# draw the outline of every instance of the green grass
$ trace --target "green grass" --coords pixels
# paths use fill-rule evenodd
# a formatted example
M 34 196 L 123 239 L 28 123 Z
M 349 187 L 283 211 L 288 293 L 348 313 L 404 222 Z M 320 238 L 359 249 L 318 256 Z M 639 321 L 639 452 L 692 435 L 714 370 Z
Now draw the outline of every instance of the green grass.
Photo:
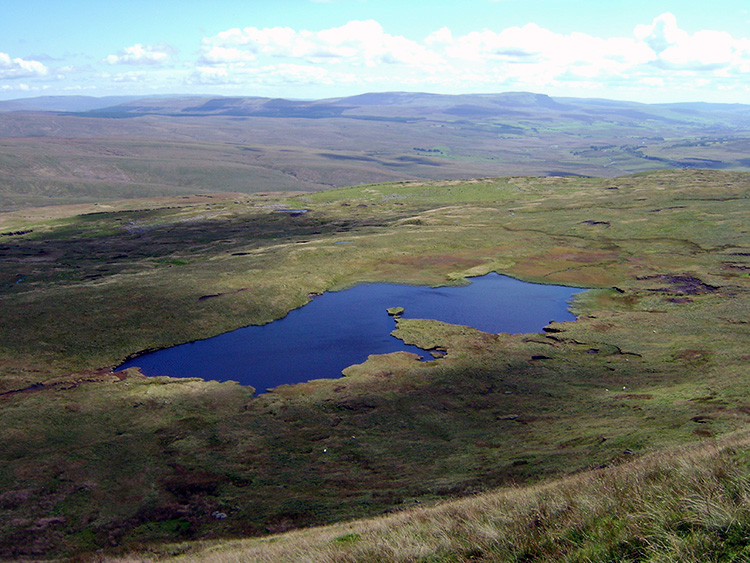
M 117 545 L 134 548 L 145 542 L 262 535 L 310 525 L 337 522 L 484 492 L 507 485 L 528 484 L 727 434 L 746 427 L 749 292 L 748 175 L 732 172 L 662 171 L 615 179 L 505 178 L 460 182 L 374 184 L 314 194 L 172 199 L 50 210 L 35 210 L 3 217 L 10 234 L 0 237 L 0 324 L 0 372 L 0 447 L 6 454 L 0 472 L 0 553 L 5 557 L 67 555 Z M 346 377 L 282 387 L 257 397 L 237 384 L 110 374 L 110 369 L 131 353 L 203 338 L 249 324 L 268 322 L 309 301 L 311 295 L 371 280 L 433 285 L 464 283 L 464 277 L 497 271 L 531 281 L 590 287 L 572 305 L 579 321 L 552 324 L 546 333 L 523 335 L 490 335 L 433 321 L 399 320 L 396 337 L 448 353 L 441 360 L 425 365 L 404 354 L 377 356 L 346 370 Z M 624 522 L 601 519 L 583 530 L 560 524 L 555 541 L 588 549 L 608 535 L 616 539 Z M 579 560 L 636 557 L 616 541 L 624 551 L 579 552 Z M 310 211 L 297 217 L 272 212 L 281 204 Z M 448 561 L 458 543 L 424 555 Z M 463 560 L 480 544 L 461 535 Z M 371 546 L 364 533 L 357 541 L 335 543 L 346 547 Z
M 410 508 L 392 515 L 309 530 L 302 530 L 262 539 L 178 544 L 128 557 L 113 559 L 122 563 L 137 560 L 223 563 L 236 560 L 259 562 L 293 562 L 311 560 L 323 562 L 418 561 L 422 562 L 519 561 L 560 562 L 678 562 L 689 563 L 744 561 L 749 557 L 750 513 L 747 497 L 750 487 L 747 476 L 749 447 L 747 432 L 696 447 L 673 449 L 658 454 L 534 486 L 511 488 L 426 508 Z

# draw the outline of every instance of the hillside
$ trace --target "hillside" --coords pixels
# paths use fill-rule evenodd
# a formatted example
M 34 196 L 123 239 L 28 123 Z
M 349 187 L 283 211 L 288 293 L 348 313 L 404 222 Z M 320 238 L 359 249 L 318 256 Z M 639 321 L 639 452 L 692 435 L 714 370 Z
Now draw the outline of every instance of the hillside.
M 112 557 L 117 563 L 165 561 L 225 563 L 237 561 L 277 563 L 319 562 L 334 563 L 373 561 L 412 562 L 534 561 L 551 563 L 591 561 L 679 561 L 683 563 L 704 563 L 708 561 L 744 561 L 750 558 L 748 535 L 750 516 L 747 456 L 750 449 L 747 431 L 696 447 L 676 449 L 535 486 L 509 488 L 427 508 L 408 508 L 383 517 L 291 532 L 261 539 L 193 542 L 160 546 L 124 558 Z
M 116 99 L 46 98 L 0 102 L 0 210 L 63 203 L 89 203 L 114 199 L 212 192 L 314 191 L 373 182 L 452 179 L 492 176 L 521 175 L 610 177 L 659 168 L 749 169 L 750 106 L 735 104 L 644 104 L 607 100 L 560 98 L 525 92 L 454 96 L 395 92 L 366 94 L 345 98 L 308 101 L 244 97 L 151 97 L 115 103 Z
M 203 194 L 28 209 L 0 214 L 0 325 L 13 328 L 0 331 L 0 517 L 0 556 L 7 558 L 68 556 L 192 540 L 257 536 L 371 516 L 615 465 L 675 446 L 705 443 L 748 427 L 748 315 L 750 307 L 749 174 L 731 171 L 664 170 L 614 178 L 508 177 L 456 181 L 384 183 L 299 194 Z M 424 363 L 407 354 L 375 355 L 337 375 L 257 395 L 236 383 L 144 376 L 136 370 L 112 371 L 127 356 L 278 319 L 322 293 L 374 280 L 430 285 L 457 284 L 492 270 L 530 281 L 590 287 L 571 304 L 578 321 L 549 324 L 540 334 L 496 335 L 428 320 L 398 319 L 394 335 L 406 342 L 447 352 L 439 361 Z M 596 529 L 617 536 L 621 521 Z M 276 213 L 284 208 L 308 210 L 302 214 Z

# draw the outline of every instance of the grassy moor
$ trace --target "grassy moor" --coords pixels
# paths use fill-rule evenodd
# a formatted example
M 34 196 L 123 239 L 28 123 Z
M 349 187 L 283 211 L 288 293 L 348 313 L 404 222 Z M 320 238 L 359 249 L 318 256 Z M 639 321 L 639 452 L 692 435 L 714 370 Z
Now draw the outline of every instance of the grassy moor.
M 0 558 L 141 561 L 744 561 L 750 558 L 749 426 L 750 420 L 750 173 L 746 169 L 747 107 L 652 106 L 518 94 L 476 97 L 375 94 L 309 103 L 247 98 L 131 100 L 116 106 L 49 111 L 0 112 L 0 426 Z M 281 318 L 320 294 L 372 281 L 455 286 L 492 271 L 524 280 L 589 288 L 570 303 L 577 321 L 550 324 L 536 334 L 493 334 L 427 319 L 394 318 L 394 337 L 445 355 L 426 363 L 407 353 L 376 355 L 329 378 L 256 391 L 233 382 L 145 376 L 136 369 L 114 371 L 127 357 Z
M 436 180 L 517 175 L 578 175 L 608 177 L 664 168 L 750 169 L 750 106 L 737 104 L 646 104 L 548 96 L 523 92 L 476 95 L 443 95 L 398 92 L 363 95 L 307 102 L 264 98 L 140 98 L 116 104 L 117 99 L 50 97 L 0 103 L 0 207 L 7 209 L 65 203 L 95 203 L 115 199 L 217 192 L 315 191 L 358 184 L 408 180 Z

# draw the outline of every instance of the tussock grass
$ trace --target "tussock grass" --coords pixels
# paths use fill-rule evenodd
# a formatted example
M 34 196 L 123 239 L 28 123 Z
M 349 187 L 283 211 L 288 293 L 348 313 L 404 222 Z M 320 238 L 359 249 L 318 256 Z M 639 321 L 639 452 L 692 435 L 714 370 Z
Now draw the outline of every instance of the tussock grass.
M 142 543 L 255 536 L 373 516 L 414 504 L 451 499 L 514 484 L 531 484 L 627 458 L 745 429 L 750 421 L 747 318 L 750 313 L 748 175 L 733 172 L 665 171 L 616 179 L 528 178 L 361 186 L 323 194 L 198 197 L 81 208 L 57 215 L 39 211 L 12 214 L 0 236 L 0 325 L 10 328 L 0 332 L 0 557 L 60 556 Z M 236 384 L 112 374 L 109 370 L 130 353 L 203 338 L 249 324 L 268 322 L 309 301 L 314 294 L 375 280 L 442 286 L 491 270 L 533 281 L 593 287 L 573 302 L 578 321 L 549 325 L 549 332 L 525 335 L 492 335 L 432 321 L 400 320 L 395 335 L 407 341 L 448 351 L 437 363 L 419 363 L 404 357 L 380 356 L 346 370 L 346 377 L 279 387 L 258 397 Z M 635 560 L 651 545 L 669 546 L 694 532 L 677 523 L 656 542 L 616 538 L 653 537 L 633 530 L 630 517 L 613 517 L 605 504 L 597 522 L 574 528 L 549 492 L 543 517 L 558 522 L 559 535 L 540 531 L 535 545 L 553 546 L 536 553 L 492 519 L 453 517 L 437 532 L 418 532 L 432 543 L 398 551 L 415 560 L 561 558 L 575 552 L 580 560 Z M 337 552 L 374 559 L 396 556 L 356 549 L 375 544 L 364 531 L 337 527 Z M 629 507 L 637 522 L 667 515 L 657 501 L 648 508 Z M 682 495 L 681 510 L 699 514 L 705 494 Z M 283 205 L 310 210 L 299 218 L 273 212 Z M 711 518 L 727 522 L 736 512 L 711 509 Z M 622 550 L 596 551 L 592 546 L 611 542 Z M 596 513 L 582 500 L 573 507 L 582 514 Z M 398 541 L 410 546 L 417 540 L 408 533 Z
M 377 518 L 293 532 L 266 538 L 197 545 L 172 545 L 156 555 L 120 558 L 119 563 L 138 561 L 166 561 L 218 563 L 253 562 L 281 563 L 302 562 L 331 563 L 388 561 L 409 562 L 528 561 L 549 562 L 673 562 L 748 561 L 750 555 L 750 432 L 744 431 L 718 440 L 653 454 L 621 465 L 587 472 L 539 485 L 505 489 L 427 508 L 409 510 Z

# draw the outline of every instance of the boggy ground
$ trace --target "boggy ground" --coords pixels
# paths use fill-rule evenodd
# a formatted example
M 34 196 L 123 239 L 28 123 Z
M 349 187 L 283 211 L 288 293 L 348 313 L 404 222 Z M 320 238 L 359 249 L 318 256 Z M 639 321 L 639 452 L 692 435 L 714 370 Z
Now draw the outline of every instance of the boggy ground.
M 745 426 L 750 418 L 747 388 L 750 239 L 747 232 L 749 175 L 727 172 L 663 171 L 618 179 L 520 178 L 373 185 L 298 196 L 257 195 L 151 201 L 140 209 L 127 202 L 104 211 L 44 219 L 42 213 L 2 217 L 0 233 L 0 323 L 0 446 L 5 462 L 0 469 L 0 556 L 56 556 L 180 539 L 256 535 L 364 516 L 620 462 L 659 448 L 702 440 Z M 247 324 L 267 322 L 306 302 L 315 294 L 369 280 L 443 284 L 494 270 L 533 281 L 563 283 L 594 288 L 574 301 L 577 322 L 553 324 L 537 335 L 491 335 L 438 322 L 400 319 L 395 335 L 408 342 L 447 350 L 446 357 L 426 365 L 405 354 L 371 357 L 366 363 L 346 369 L 346 377 L 281 387 L 260 396 L 236 384 L 144 377 L 134 370 L 115 374 L 110 370 L 130 354 L 209 336 Z M 273 212 L 281 205 L 310 210 L 300 215 Z
M 704 563 L 708 561 L 747 561 L 750 551 L 747 540 L 750 523 L 748 464 L 749 436 L 746 429 L 709 442 L 661 451 L 622 464 L 594 469 L 541 484 L 505 488 L 428 507 L 416 507 L 379 517 L 293 531 L 259 538 L 182 542 L 110 559 L 118 563 L 165 561 L 223 563 L 242 561 L 269 563 L 412 562 L 454 563 L 535 561 L 540 563 L 625 562 L 657 562 Z

